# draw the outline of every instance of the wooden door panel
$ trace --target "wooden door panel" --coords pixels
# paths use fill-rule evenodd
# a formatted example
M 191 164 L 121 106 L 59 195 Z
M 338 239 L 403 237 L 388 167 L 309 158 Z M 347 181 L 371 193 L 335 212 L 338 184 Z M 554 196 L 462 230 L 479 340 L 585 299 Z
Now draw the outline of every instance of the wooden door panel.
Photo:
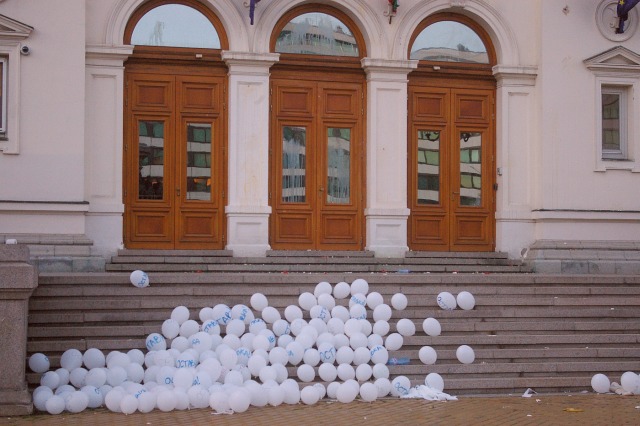
M 491 97 L 487 95 L 486 91 L 468 91 L 454 90 L 453 94 L 455 102 L 454 108 L 455 120 L 458 123 L 462 122 L 466 124 L 482 124 L 489 125 L 492 114 L 492 108 Z
M 449 102 L 449 91 L 443 91 L 433 90 L 428 92 L 415 89 L 411 89 L 412 109 L 412 117 L 414 121 L 423 121 L 439 123 L 447 123 L 450 111 Z
M 315 112 L 315 91 L 313 86 L 308 86 L 284 84 L 279 84 L 275 86 L 275 112 L 277 116 L 283 116 L 288 118 L 301 117 L 311 118 Z
M 174 88 L 172 79 L 159 76 L 133 75 L 131 78 L 132 91 L 131 92 L 131 110 L 139 110 L 159 112 L 171 112 L 173 109 Z
M 320 224 L 321 222 L 320 230 L 321 234 L 320 241 L 324 244 L 330 245 L 335 244 L 347 244 L 352 245 L 358 243 L 357 238 L 357 219 L 356 214 L 338 214 L 333 213 L 321 215 Z
M 142 248 L 147 247 L 148 242 L 152 242 L 159 247 L 166 248 L 172 248 L 173 244 L 172 240 L 173 238 L 173 216 L 169 209 L 158 209 L 154 211 L 133 209 L 130 213 L 130 218 L 131 228 L 129 234 L 129 247 L 134 248 Z
M 221 85 L 222 82 L 220 78 L 189 78 L 183 77 L 178 79 L 179 95 L 179 108 L 181 112 L 200 113 L 210 115 L 215 114 L 219 114 L 222 108 Z
M 361 112 L 359 107 L 361 94 L 358 86 L 354 87 L 336 88 L 335 85 L 329 86 L 321 84 L 319 89 L 321 93 L 320 106 L 323 118 L 333 118 L 337 117 L 344 118 L 356 118 Z
M 439 215 L 433 214 L 428 216 L 420 215 L 415 215 L 410 218 L 410 227 L 412 230 L 412 237 L 410 241 L 413 250 L 421 250 L 438 251 L 447 250 L 449 245 L 449 222 L 448 217 L 443 214 Z
M 311 213 L 292 213 L 280 212 L 276 217 L 275 227 L 276 243 L 284 243 L 311 244 L 313 241 L 313 218 Z

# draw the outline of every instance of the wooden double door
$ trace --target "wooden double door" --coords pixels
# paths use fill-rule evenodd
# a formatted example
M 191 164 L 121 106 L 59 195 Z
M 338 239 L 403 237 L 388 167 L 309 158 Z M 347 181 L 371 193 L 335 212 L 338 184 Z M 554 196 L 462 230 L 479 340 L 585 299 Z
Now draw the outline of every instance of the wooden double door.
M 319 81 L 300 80 L 290 76 L 274 77 L 271 83 L 270 188 L 270 202 L 272 209 L 270 228 L 270 244 L 273 249 L 350 250 L 361 250 L 363 246 L 363 154 L 364 78 L 361 82 Z
M 124 186 L 125 210 L 125 246 L 130 248 L 179 249 L 221 249 L 224 245 L 224 191 L 226 179 L 224 102 L 225 80 L 223 76 L 199 75 L 191 70 L 168 69 L 164 73 L 161 66 L 136 72 L 128 69 L 125 75 L 126 93 L 125 97 Z
M 409 84 L 409 199 L 410 211 L 408 238 L 410 250 L 433 251 L 493 251 L 495 247 L 495 163 L 494 108 L 495 88 L 448 87 L 441 85 L 432 87 L 418 84 Z

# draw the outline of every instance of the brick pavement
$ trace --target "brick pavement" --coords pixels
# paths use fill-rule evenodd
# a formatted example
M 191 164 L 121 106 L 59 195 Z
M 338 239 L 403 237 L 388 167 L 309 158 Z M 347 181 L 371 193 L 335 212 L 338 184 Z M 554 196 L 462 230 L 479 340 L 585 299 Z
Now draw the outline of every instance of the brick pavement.
M 285 426 L 306 423 L 316 425 L 417 425 L 421 424 L 454 426 L 459 425 L 488 425 L 492 426 L 507 425 L 617 425 L 640 425 L 640 396 L 599 395 L 595 394 L 578 394 L 574 395 L 535 395 L 529 399 L 518 396 L 480 397 L 460 397 L 458 401 L 436 402 L 412 399 L 385 399 L 370 403 L 358 401 L 348 404 L 325 400 L 313 406 L 297 405 L 282 405 L 278 407 L 251 407 L 247 412 L 230 415 L 216 414 L 210 409 L 179 411 L 164 413 L 157 410 L 146 414 L 136 413 L 128 416 L 110 412 L 105 409 L 89 410 L 79 414 L 64 413 L 57 416 L 40 414 L 24 417 L 0 418 L 0 425 L 66 425 L 119 425 L 193 425 L 210 423 L 217 425 L 249 425 L 253 426 L 268 425 Z

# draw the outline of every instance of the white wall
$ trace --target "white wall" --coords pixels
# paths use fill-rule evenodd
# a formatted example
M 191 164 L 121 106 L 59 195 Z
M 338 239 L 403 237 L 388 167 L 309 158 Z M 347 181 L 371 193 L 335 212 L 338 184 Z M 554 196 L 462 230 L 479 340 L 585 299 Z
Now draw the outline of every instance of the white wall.
M 31 47 L 31 54 L 20 58 L 20 84 L 19 93 L 8 93 L 20 98 L 20 135 L 18 154 L 0 154 L 0 200 L 25 201 L 45 201 L 50 205 L 39 205 L 35 220 L 30 220 L 25 217 L 0 217 L 0 232 L 26 233 L 31 232 L 60 232 L 67 228 L 80 233 L 84 233 L 82 212 L 68 214 L 62 224 L 57 223 L 58 214 L 50 216 L 43 215 L 43 211 L 65 209 L 55 203 L 78 203 L 84 201 L 84 39 L 85 33 L 84 23 L 85 9 L 83 0 L 52 0 L 44 2 L 36 0 L 3 1 L 1 13 L 34 28 L 31 34 L 23 43 Z M 9 215 L 12 207 L 1 202 L 0 215 Z

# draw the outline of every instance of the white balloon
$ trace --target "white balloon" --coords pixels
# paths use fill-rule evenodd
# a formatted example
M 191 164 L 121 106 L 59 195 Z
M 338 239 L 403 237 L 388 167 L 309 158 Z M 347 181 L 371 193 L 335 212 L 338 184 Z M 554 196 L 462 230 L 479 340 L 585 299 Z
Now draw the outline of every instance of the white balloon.
M 434 318 L 430 317 L 424 320 L 422 326 L 425 333 L 430 336 L 435 337 L 440 335 L 441 333 L 441 326 L 438 320 Z
M 386 347 L 388 351 L 393 351 L 398 350 L 402 347 L 403 343 L 403 336 L 398 333 L 393 333 L 388 336 L 387 337 L 385 341 L 385 347 Z
M 336 399 L 337 389 L 339 388 L 340 384 L 339 382 L 332 382 L 327 385 L 327 396 L 332 399 Z
M 29 367 L 33 372 L 41 374 L 47 372 L 50 368 L 50 362 L 47 356 L 42 353 L 35 353 L 29 357 L 28 363 Z
M 345 323 L 350 319 L 350 316 L 349 309 L 344 306 L 340 305 L 336 305 L 331 311 L 331 314 L 332 318 L 336 318 L 342 320 L 344 324 Z
M 87 408 L 89 401 L 88 396 L 84 393 L 80 391 L 73 391 L 66 400 L 66 410 L 72 413 L 79 413 L 83 411 Z
M 301 318 L 297 318 L 299 319 L 296 319 L 290 323 L 290 328 L 291 332 L 294 336 L 298 336 L 301 333 L 302 329 L 308 325 L 307 321 Z
M 249 359 L 247 365 L 252 375 L 255 377 L 259 376 L 260 372 L 262 368 L 267 366 L 267 362 L 264 358 L 259 355 L 253 354 Z
M 391 385 L 391 394 L 397 397 L 406 395 L 409 393 L 411 386 L 410 380 L 405 376 L 398 376 L 392 380 Z
M 277 406 L 281 405 L 284 401 L 285 396 L 285 392 L 283 388 L 276 384 L 275 386 L 269 388 L 268 393 L 269 391 L 268 397 L 269 405 L 273 406 Z
M 73 369 L 70 373 L 69 379 L 72 385 L 76 388 L 81 388 L 86 385 L 85 378 L 87 374 L 87 370 L 85 368 L 80 367 Z
M 242 321 L 247 325 L 255 318 L 249 307 L 243 304 L 237 304 L 231 309 L 231 313 L 232 319 L 238 319 Z
M 387 378 L 382 377 L 377 379 L 374 383 L 378 391 L 378 396 L 379 398 L 386 397 L 391 392 L 392 386 L 391 381 Z
M 426 365 L 430 365 L 435 363 L 437 359 L 437 354 L 435 350 L 431 347 L 429 346 L 423 346 L 419 351 L 419 360 Z
M 331 318 L 327 323 L 327 327 L 328 331 L 332 333 L 333 335 L 338 334 L 340 334 L 344 332 L 344 322 L 342 319 L 338 318 Z
M 138 400 L 135 396 L 130 394 L 125 394 L 122 398 L 120 402 L 120 411 L 126 415 L 133 414 L 138 408 Z
M 373 376 L 375 379 L 384 378 L 388 379 L 389 377 L 389 370 L 385 363 L 377 363 L 372 367 L 372 372 Z
M 351 283 L 351 294 L 354 295 L 360 293 L 364 295 L 367 295 L 369 291 L 369 285 L 367 281 L 361 278 L 358 278 Z
M 373 313 L 373 317 L 374 321 L 389 321 L 392 315 L 392 311 L 390 306 L 386 304 L 380 304 L 374 309 Z
M 221 332 L 220 326 L 216 320 L 214 319 L 210 319 L 205 322 L 201 325 L 201 330 L 206 333 L 213 336 L 218 335 L 220 335 L 220 330 Z
M 257 318 L 252 321 L 251 322 L 249 326 L 249 331 L 254 334 L 257 334 L 261 331 L 267 329 L 267 325 L 264 320 L 260 318 Z
M 290 334 L 291 330 L 289 324 L 286 320 L 282 319 L 278 319 L 273 323 L 272 330 L 277 337 L 279 337 L 286 334 Z
M 32 395 L 34 405 L 37 410 L 42 411 L 46 411 L 46 407 L 45 405 L 47 400 L 54 395 L 52 390 L 45 386 L 40 386 L 35 389 Z
M 125 369 L 119 366 L 112 367 L 107 370 L 107 383 L 111 386 L 115 387 L 121 385 L 125 381 L 127 377 L 127 373 Z
M 230 409 L 237 413 L 241 413 L 247 411 L 250 405 L 251 399 L 249 392 L 246 389 L 240 388 L 233 391 L 229 396 L 228 400 Z
M 261 315 L 264 321 L 269 324 L 273 324 L 276 321 L 281 319 L 281 316 L 277 309 L 273 307 L 269 306 L 267 306 L 261 311 Z
M 227 413 L 230 411 L 229 400 L 228 402 L 229 397 L 225 391 L 219 390 L 221 391 L 212 392 L 209 400 L 209 404 L 212 409 L 218 413 Z
M 335 285 L 333 290 L 333 294 L 336 299 L 343 299 L 347 297 L 351 294 L 351 289 L 349 284 L 345 282 L 340 282 Z
M 368 340 L 364 333 L 360 332 L 354 332 L 350 337 L 350 346 L 355 350 L 358 348 L 367 346 Z
M 256 293 L 251 296 L 250 300 L 250 304 L 253 309 L 258 312 L 262 312 L 262 310 L 268 306 L 269 306 L 268 301 L 268 300 L 264 294 L 260 293 Z
M 314 305 L 310 310 L 310 317 L 313 319 L 319 319 L 323 321 L 324 322 L 328 321 L 331 317 L 330 312 L 325 306 L 319 305 Z
M 323 399 L 326 395 L 326 389 L 323 383 L 316 383 L 312 386 L 315 387 L 317 389 L 319 396 L 320 399 Z
M 375 334 L 370 334 L 368 337 L 368 341 L 367 346 L 371 349 L 376 346 L 380 345 L 384 345 L 384 340 L 382 336 Z
M 378 394 L 378 390 L 374 383 L 367 382 L 362 384 L 360 388 L 360 396 L 363 401 L 368 402 L 374 402 L 377 398 Z
M 412 336 L 415 334 L 416 329 L 415 325 L 410 319 L 404 318 L 400 319 L 396 325 L 396 330 L 397 328 L 398 333 L 405 337 Z
M 192 348 L 196 350 L 198 354 L 202 354 L 204 352 L 212 349 L 213 341 L 212 336 L 205 332 L 201 331 L 194 334 L 189 338 L 190 342 Z
M 138 270 L 134 270 L 130 275 L 130 280 L 131 284 L 135 286 L 135 287 L 142 288 L 149 286 L 149 279 L 148 275 L 144 271 Z
M 221 325 L 226 325 L 231 319 L 231 311 L 230 307 L 225 304 L 218 304 L 213 307 L 213 311 L 212 313 L 213 319 L 217 321 Z
M 318 365 L 320 361 L 320 355 L 318 350 L 313 348 L 310 348 L 304 351 L 303 360 L 304 364 L 314 367 Z
M 161 334 L 157 333 L 152 333 L 147 336 L 146 341 L 146 347 L 148 351 L 166 350 L 167 347 L 165 338 Z
M 60 384 L 60 376 L 53 371 L 50 371 L 46 372 L 41 376 L 40 383 L 41 386 L 45 386 L 51 389 L 51 390 L 55 390 Z
M 317 300 L 315 296 L 311 293 L 309 292 L 304 292 L 299 296 L 298 301 L 299 306 L 304 310 L 309 311 L 310 311 L 313 306 L 317 305 Z
M 173 411 L 176 407 L 176 400 L 171 390 L 162 390 L 158 392 L 156 400 L 156 405 L 160 411 L 167 412 Z
M 334 336 L 334 346 L 338 349 L 344 346 L 349 346 L 349 337 L 348 337 L 344 334 L 337 334 L 335 335 Z
M 108 392 L 105 396 L 104 401 L 105 405 L 110 411 L 115 412 L 121 412 L 120 405 L 121 400 L 126 394 L 122 388 L 114 388 Z
M 373 372 L 372 367 L 368 364 L 364 363 L 359 365 L 358 365 L 355 372 L 356 379 L 360 382 L 364 382 L 368 381 L 371 377 Z
M 298 342 L 294 341 L 287 345 L 286 349 L 288 353 L 289 361 L 290 365 L 298 365 L 302 361 L 304 354 L 304 347 Z
M 285 308 L 284 315 L 287 321 L 292 322 L 296 319 L 302 319 L 303 317 L 303 313 L 299 306 L 294 305 L 290 305 Z
M 373 333 L 382 337 L 386 336 L 390 330 L 390 326 L 387 320 L 380 320 L 375 322 L 373 326 Z
M 425 385 L 431 388 L 440 392 L 444 391 L 444 381 L 442 377 L 437 373 L 429 373 L 425 378 Z
M 457 348 L 456 352 L 456 356 L 459 361 L 464 364 L 469 364 L 474 362 L 475 358 L 475 354 L 472 348 L 467 345 L 462 345 Z
M 184 306 L 176 306 L 178 307 L 174 308 L 171 314 L 170 318 L 175 320 L 180 325 L 190 318 L 190 314 L 188 308 Z
M 364 347 L 360 347 L 355 349 L 354 352 L 354 357 L 353 364 L 356 366 L 367 363 L 371 360 L 370 352 L 368 348 L 365 346 Z
M 332 287 L 330 283 L 325 281 L 321 282 L 319 282 L 316 286 L 313 294 L 317 299 L 320 295 L 324 294 L 328 294 L 330 295 L 332 291 Z
M 189 398 L 190 406 L 197 409 L 200 408 L 206 408 L 209 404 L 209 400 L 210 396 L 208 390 L 204 386 L 196 385 L 191 387 L 187 390 L 187 394 Z
M 83 358 L 82 354 L 79 350 L 75 349 L 70 349 L 65 351 L 62 355 L 60 359 L 60 366 L 70 371 L 76 368 L 81 367 Z
M 371 361 L 375 364 L 387 364 L 389 357 L 388 349 L 382 345 L 376 345 L 370 349 L 370 355 Z
M 383 296 L 378 292 L 372 292 L 367 295 L 366 300 L 366 304 L 369 308 L 373 310 L 376 307 L 381 304 L 384 303 L 383 298 Z
M 190 368 L 179 368 L 175 370 L 173 378 L 173 385 L 177 388 L 181 388 L 186 391 L 192 386 L 194 375 L 194 370 Z
M 463 291 L 458 294 L 456 298 L 457 304 L 461 309 L 466 310 L 471 310 L 474 308 L 475 304 L 475 299 L 473 295 L 469 292 L 467 291 Z
M 340 364 L 337 368 L 337 373 L 340 380 L 344 381 L 348 380 L 356 378 L 355 377 L 355 370 L 353 366 L 349 364 Z
M 297 375 L 299 379 L 303 382 L 308 382 L 306 383 L 313 381 L 315 377 L 315 372 L 314 368 L 310 365 L 306 364 L 303 364 L 297 368 Z
M 275 368 L 272 366 L 266 366 L 262 368 L 261 368 L 259 373 L 259 377 L 262 383 L 264 383 L 269 380 L 276 380 L 277 376 L 277 372 Z
M 336 305 L 336 303 L 334 298 L 330 293 L 328 294 L 320 294 L 317 298 L 318 304 L 325 307 L 327 310 L 331 311 Z
M 318 345 L 318 352 L 320 357 L 320 361 L 324 363 L 333 363 L 336 358 L 336 349 L 332 343 L 327 342 L 323 342 Z
M 391 303 L 392 307 L 396 310 L 403 310 L 407 307 L 408 303 L 408 300 L 406 296 L 402 293 L 397 293 L 392 296 Z
M 53 395 L 46 401 L 45 406 L 46 410 L 49 414 L 56 415 L 62 413 L 66 406 L 64 398 L 58 395 Z
M 227 325 L 225 330 L 227 334 L 231 334 L 239 337 L 243 335 L 245 331 L 246 327 L 246 325 L 244 321 L 240 319 L 232 319 Z
M 447 292 L 440 292 L 437 297 L 437 304 L 444 310 L 454 310 L 457 306 L 455 297 L 451 293 Z
M 69 371 L 63 368 L 60 368 L 55 370 L 55 372 L 59 378 L 59 382 L 58 386 L 60 386 L 65 385 L 69 383 L 70 373 Z
M 339 402 L 344 403 L 349 403 L 353 401 L 357 396 L 361 387 L 353 380 L 350 382 L 346 382 L 341 384 L 337 389 L 336 394 L 336 398 Z M 352 385 L 353 382 L 355 382 L 355 386 Z
M 598 373 L 593 376 L 591 380 L 591 385 L 593 389 L 596 393 L 606 393 L 610 391 L 610 381 L 608 377 L 604 374 Z
M 313 385 L 304 387 L 301 391 L 301 400 L 304 404 L 309 405 L 314 405 L 319 401 L 320 397 L 317 389 Z
M 337 370 L 335 366 L 331 363 L 322 363 L 318 369 L 318 375 L 323 381 L 327 382 L 331 382 L 335 380 L 337 376 Z
M 631 371 L 627 371 L 621 375 L 620 384 L 624 390 L 628 392 L 635 393 L 637 388 L 640 384 L 640 380 L 639 376 L 635 373 Z
M 211 319 L 213 319 L 213 309 L 210 307 L 204 307 L 199 311 L 199 315 L 198 316 L 200 320 L 201 324 Z
M 367 317 L 367 312 L 365 306 L 359 304 L 355 304 L 350 308 L 349 312 L 352 319 L 366 319 Z
M 353 349 L 349 346 L 344 346 L 337 349 L 336 354 L 335 361 L 339 364 L 352 364 L 354 357 L 354 353 Z
M 360 333 L 362 330 L 362 326 L 360 322 L 356 319 L 352 318 L 345 322 L 344 330 L 344 334 L 349 337 L 356 333 Z

